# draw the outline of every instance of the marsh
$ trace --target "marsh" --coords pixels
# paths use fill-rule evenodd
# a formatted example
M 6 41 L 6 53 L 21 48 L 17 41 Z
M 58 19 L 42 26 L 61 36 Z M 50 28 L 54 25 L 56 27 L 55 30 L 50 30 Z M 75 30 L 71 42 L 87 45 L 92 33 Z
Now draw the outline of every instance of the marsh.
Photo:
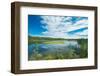
M 87 39 L 74 39 L 72 40 L 69 39 L 65 40 L 44 40 L 40 41 L 42 40 L 38 40 L 34 41 L 33 39 L 33 43 L 29 44 L 28 47 L 28 59 L 31 60 L 46 60 L 61 59 L 71 59 L 82 58 L 86 58 L 87 56 L 87 46 L 88 48 L 87 43 Z

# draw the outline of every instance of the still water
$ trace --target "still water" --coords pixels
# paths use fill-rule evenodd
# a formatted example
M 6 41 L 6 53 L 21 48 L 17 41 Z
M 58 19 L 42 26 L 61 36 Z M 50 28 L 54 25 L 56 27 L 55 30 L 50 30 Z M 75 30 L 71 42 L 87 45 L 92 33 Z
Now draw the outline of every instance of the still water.
M 51 52 L 53 53 L 54 51 L 59 52 L 69 51 L 70 49 L 74 49 L 76 51 L 80 51 L 80 46 L 77 41 L 77 40 L 70 41 L 66 40 L 62 40 L 63 44 L 32 44 L 28 45 L 28 54 L 29 56 L 35 52 L 36 51 L 37 51 L 42 54 L 46 53 Z

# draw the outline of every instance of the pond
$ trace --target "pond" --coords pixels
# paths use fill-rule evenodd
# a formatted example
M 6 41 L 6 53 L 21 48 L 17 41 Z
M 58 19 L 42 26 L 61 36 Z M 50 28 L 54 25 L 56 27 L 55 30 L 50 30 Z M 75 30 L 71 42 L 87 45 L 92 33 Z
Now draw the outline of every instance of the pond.
M 80 45 L 77 40 L 58 40 L 52 41 L 52 40 L 48 42 L 47 40 L 46 43 L 40 44 L 42 43 L 38 44 L 40 43 L 36 44 L 33 43 L 28 45 L 28 59 L 31 60 L 42 60 L 57 59 L 64 59 L 73 58 L 77 58 L 80 56 L 77 54 L 80 54 L 81 47 L 81 43 Z

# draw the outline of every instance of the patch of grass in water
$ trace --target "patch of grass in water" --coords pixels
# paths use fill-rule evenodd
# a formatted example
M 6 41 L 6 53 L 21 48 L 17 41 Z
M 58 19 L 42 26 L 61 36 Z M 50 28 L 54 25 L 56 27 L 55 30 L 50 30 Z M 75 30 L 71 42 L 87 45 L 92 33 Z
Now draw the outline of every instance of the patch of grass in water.
M 64 44 L 64 42 L 62 41 L 46 41 L 42 43 L 46 44 Z

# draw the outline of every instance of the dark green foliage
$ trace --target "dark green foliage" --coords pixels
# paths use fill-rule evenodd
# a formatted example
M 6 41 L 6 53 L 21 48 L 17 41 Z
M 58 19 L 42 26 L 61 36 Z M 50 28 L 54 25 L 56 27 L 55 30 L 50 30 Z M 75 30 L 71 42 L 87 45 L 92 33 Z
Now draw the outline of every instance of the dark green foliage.
M 41 54 L 36 51 L 37 52 L 33 53 L 29 59 L 30 60 L 47 60 L 60 59 L 74 59 L 79 57 L 80 56 L 76 55 L 77 54 L 73 52 L 76 50 L 69 50 L 71 51 L 63 52 L 55 52 L 51 53 Z
M 88 55 L 88 51 L 87 53 L 88 47 L 88 40 L 84 39 L 86 40 L 81 39 L 80 42 L 81 46 L 80 44 L 80 58 L 86 58 Z

